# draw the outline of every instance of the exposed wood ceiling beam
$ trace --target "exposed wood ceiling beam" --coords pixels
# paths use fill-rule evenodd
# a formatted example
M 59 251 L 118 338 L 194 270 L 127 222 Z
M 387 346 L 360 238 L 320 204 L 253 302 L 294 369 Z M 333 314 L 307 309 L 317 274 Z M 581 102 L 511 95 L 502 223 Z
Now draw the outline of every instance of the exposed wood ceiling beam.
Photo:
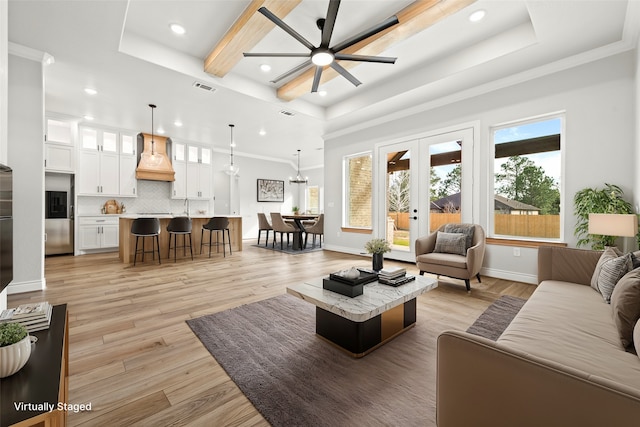
M 478 0 L 418 0 L 396 13 L 400 23 L 340 52 L 347 54 L 370 55 L 374 56 L 380 54 L 394 44 L 406 39 L 420 32 L 448 16 L 453 14 Z M 310 92 L 315 70 L 315 66 L 277 89 L 277 96 L 282 100 L 290 101 Z M 325 67 L 322 74 L 321 84 L 326 82 L 340 75 L 330 67 Z M 349 69 L 355 67 L 358 63 L 350 61 L 339 61 L 343 67 Z
M 281 18 L 285 17 L 303 0 L 253 0 L 207 57 L 204 62 L 204 71 L 218 77 L 224 77 L 243 57 L 243 52 L 248 52 L 274 28 L 275 24 L 256 12 L 262 5 Z

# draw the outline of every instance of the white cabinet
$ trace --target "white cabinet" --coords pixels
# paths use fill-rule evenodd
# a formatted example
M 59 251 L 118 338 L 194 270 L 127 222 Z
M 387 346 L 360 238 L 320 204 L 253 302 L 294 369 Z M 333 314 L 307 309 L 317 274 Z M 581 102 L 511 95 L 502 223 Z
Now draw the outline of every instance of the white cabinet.
M 79 153 L 78 176 L 76 180 L 78 195 L 123 196 L 136 196 L 137 190 L 137 181 L 135 177 L 136 161 L 136 136 L 132 134 L 81 126 L 79 130 Z
M 137 164 L 136 147 L 137 139 L 136 135 L 121 133 L 120 138 L 119 173 L 119 194 L 122 196 L 137 196 L 137 187 L 136 170 Z
M 70 121 L 64 121 L 47 118 L 46 123 L 45 146 L 45 171 L 56 172 L 75 173 L 75 150 L 73 134 L 75 124 Z
M 199 199 L 203 200 L 212 198 L 212 182 L 211 149 L 206 147 L 201 147 L 188 144 L 186 154 L 186 198 L 193 199 Z
M 100 217 L 80 217 L 78 228 L 78 249 L 81 251 L 97 249 L 117 249 L 119 242 L 119 217 L 108 217 L 102 216 Z

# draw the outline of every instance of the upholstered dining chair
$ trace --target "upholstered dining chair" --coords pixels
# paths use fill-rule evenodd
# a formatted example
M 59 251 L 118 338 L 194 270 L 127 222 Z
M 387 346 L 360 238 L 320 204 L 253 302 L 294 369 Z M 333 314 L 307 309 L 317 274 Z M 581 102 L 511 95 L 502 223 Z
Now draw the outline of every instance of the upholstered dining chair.
M 274 233 L 274 237 L 272 247 L 275 247 L 276 239 L 276 234 L 280 232 L 281 251 L 283 248 L 283 234 L 287 234 L 287 245 L 289 245 L 289 234 L 296 232 L 300 232 L 296 226 L 285 223 L 280 213 L 276 212 L 270 212 L 271 219 L 271 223 Z
M 486 241 L 484 230 L 480 225 L 472 224 L 444 224 L 434 232 L 427 236 L 416 239 L 415 243 L 416 263 L 421 275 L 428 273 L 450 277 L 464 280 L 468 293 L 471 289 L 469 280 L 475 276 L 480 283 L 481 281 L 479 272 L 482 266 L 485 252 Z
M 261 234 L 262 231 L 266 231 L 266 239 L 265 246 L 269 245 L 268 244 L 269 236 L 269 231 L 272 231 L 273 229 L 266 216 L 264 213 L 257 213 L 258 219 L 258 240 L 257 244 L 259 245 Z
M 312 243 L 315 247 L 316 237 L 318 234 L 319 238 L 319 246 L 322 247 L 322 241 L 324 233 L 324 214 L 320 214 L 315 222 L 307 227 L 305 225 L 305 230 L 306 234 L 305 237 L 304 248 L 306 248 L 307 244 L 308 235 L 311 234 L 313 235 L 313 239 Z

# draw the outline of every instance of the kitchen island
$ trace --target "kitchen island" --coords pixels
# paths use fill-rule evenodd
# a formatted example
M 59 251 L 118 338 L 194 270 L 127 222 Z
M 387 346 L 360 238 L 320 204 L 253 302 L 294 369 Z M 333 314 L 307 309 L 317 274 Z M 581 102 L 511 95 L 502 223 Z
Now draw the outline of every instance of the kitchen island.
M 169 257 L 169 234 L 167 230 L 167 225 L 174 216 L 186 216 L 178 214 L 161 213 L 163 214 L 122 214 L 119 219 L 119 259 L 125 263 L 133 263 L 136 238 L 130 233 L 133 220 L 139 218 L 158 218 L 160 222 L 160 233 L 159 238 L 161 259 L 173 258 L 173 247 Z M 216 215 L 217 216 L 228 217 L 232 251 L 242 251 L 242 217 L 238 215 Z M 202 226 L 208 222 L 211 217 L 210 215 L 189 215 L 192 220 L 192 240 L 194 257 L 200 255 L 200 247 Z M 188 247 L 185 254 L 182 248 L 178 248 L 177 258 L 191 257 Z M 146 238 L 145 250 L 151 250 L 153 244 L 151 238 Z M 213 232 L 212 237 L 212 243 L 216 243 L 216 237 L 221 234 Z M 177 236 L 177 246 L 182 246 L 182 236 Z M 202 256 L 208 256 L 209 247 L 204 247 Z M 204 238 L 208 244 L 209 232 L 205 230 Z M 144 260 L 152 259 L 152 254 L 148 253 Z M 212 246 L 212 257 L 217 249 Z M 139 250 L 141 245 L 140 241 Z

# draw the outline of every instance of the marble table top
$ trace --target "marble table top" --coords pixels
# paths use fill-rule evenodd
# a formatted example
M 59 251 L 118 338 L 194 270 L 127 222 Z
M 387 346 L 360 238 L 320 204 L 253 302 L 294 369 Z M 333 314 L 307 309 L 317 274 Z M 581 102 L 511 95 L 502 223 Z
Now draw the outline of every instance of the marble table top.
M 314 279 L 303 283 L 287 286 L 287 293 L 302 299 L 328 311 L 355 322 L 362 322 L 374 317 L 394 307 L 404 303 L 416 297 L 437 287 L 437 280 L 422 276 L 416 276 L 415 280 L 400 286 L 394 287 L 374 282 L 364 285 L 363 294 L 353 298 L 339 294 L 329 290 L 323 289 L 323 278 Z

